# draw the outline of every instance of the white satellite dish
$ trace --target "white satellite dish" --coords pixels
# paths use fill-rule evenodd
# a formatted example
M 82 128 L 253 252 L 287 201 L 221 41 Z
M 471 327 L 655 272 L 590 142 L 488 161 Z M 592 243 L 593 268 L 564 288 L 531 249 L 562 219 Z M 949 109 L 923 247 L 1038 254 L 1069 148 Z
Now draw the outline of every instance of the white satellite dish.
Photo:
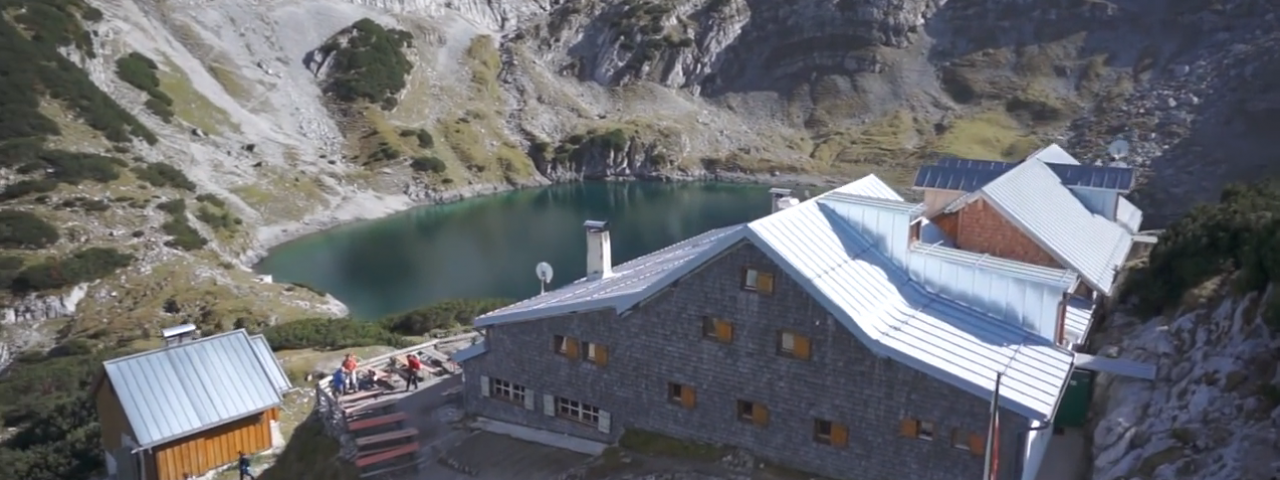
M 539 262 L 535 268 L 535 273 L 540 281 L 541 289 L 545 293 L 545 287 L 549 284 L 553 277 L 554 272 L 552 266 L 546 262 Z
M 1117 139 L 1110 144 L 1107 150 L 1113 160 L 1118 160 L 1125 157 L 1129 152 L 1130 148 L 1130 144 L 1127 140 L 1121 139 Z

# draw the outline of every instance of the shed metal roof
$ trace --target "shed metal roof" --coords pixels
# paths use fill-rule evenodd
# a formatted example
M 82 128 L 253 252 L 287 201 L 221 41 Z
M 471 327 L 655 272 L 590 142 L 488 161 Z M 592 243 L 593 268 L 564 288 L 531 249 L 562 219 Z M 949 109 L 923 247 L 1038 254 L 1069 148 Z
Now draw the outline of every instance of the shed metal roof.
M 974 168 L 963 166 L 926 165 L 919 168 L 916 175 L 913 186 L 917 188 L 926 188 L 970 192 L 975 191 L 1001 175 L 1005 170 Z
M 278 392 L 284 393 L 293 388 L 290 380 L 279 360 L 274 354 L 269 344 L 263 335 L 260 334 L 249 337 L 254 349 L 254 353 L 263 366 Z
M 281 397 L 267 370 L 257 356 L 248 335 L 241 329 L 181 344 L 140 353 L 103 362 L 106 375 L 118 397 L 141 448 L 153 447 L 278 406 L 281 402 Z
M 1122 265 L 1132 244 L 1132 235 L 1119 225 L 1101 216 L 1092 213 L 1075 198 L 1045 163 L 1033 159 L 1024 162 L 982 188 L 979 193 L 1008 220 L 1014 224 L 1064 265 L 1078 272 L 1092 289 L 1107 295 L 1111 293 L 1118 268 Z
M 874 175 L 747 224 L 715 230 L 624 265 L 613 278 L 580 282 L 477 318 L 477 327 L 527 320 L 576 311 L 612 307 L 621 312 L 653 294 L 745 238 L 766 253 L 850 331 L 874 351 L 985 399 L 992 393 L 996 371 L 1004 373 L 1001 394 L 1005 407 L 1029 418 L 1042 420 L 1052 418 L 1060 393 L 1072 370 L 1073 354 L 1031 332 L 930 291 L 910 279 L 906 272 L 827 206 L 845 201 L 883 209 L 888 213 L 910 217 L 918 214 L 919 206 L 902 206 L 901 198 Z M 598 283 L 633 275 L 647 279 L 625 280 L 629 286 L 644 281 L 644 287 L 631 287 L 625 300 L 604 296 L 605 287 Z M 644 275 L 644 268 L 662 270 L 664 275 Z
M 1128 167 L 1116 167 L 1096 165 L 1082 165 L 1048 164 L 1050 168 L 1058 177 L 1063 185 L 1070 187 L 1075 187 L 1114 190 L 1121 192 L 1127 192 L 1133 189 L 1135 178 L 1133 169 Z

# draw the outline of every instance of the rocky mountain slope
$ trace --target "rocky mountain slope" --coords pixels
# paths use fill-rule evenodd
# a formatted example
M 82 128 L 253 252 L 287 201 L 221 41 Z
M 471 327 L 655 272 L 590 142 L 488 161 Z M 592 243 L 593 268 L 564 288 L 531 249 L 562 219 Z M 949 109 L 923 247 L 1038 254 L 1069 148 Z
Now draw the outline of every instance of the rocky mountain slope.
M 12 32 L 3 39 L 15 59 L 55 49 L 68 64 L 6 88 L 39 94 L 20 97 L 57 129 L 4 135 L 4 209 L 32 214 L 59 230 L 53 242 L 10 241 L 0 265 L 11 282 L 2 324 L 8 344 L 32 345 L 71 335 L 93 335 L 119 342 L 143 341 L 164 325 L 188 320 L 213 327 L 331 313 L 341 307 L 303 289 L 260 283 L 247 268 L 271 244 L 342 222 L 381 215 L 417 204 L 577 178 L 747 178 L 753 175 L 782 175 L 810 181 L 835 181 L 872 171 L 903 183 L 921 160 L 937 153 L 1014 160 L 1049 140 L 1067 141 L 1084 158 L 1097 159 L 1112 138 L 1126 137 L 1135 145 L 1130 160 L 1151 172 L 1139 200 L 1157 222 L 1213 196 L 1224 181 L 1274 170 L 1277 153 L 1261 144 L 1278 113 L 1276 4 L 1262 0 L 901 0 L 835 0 L 784 2 L 753 0 L 455 0 L 219 0 L 2 0 Z M 18 151 L 37 137 L 44 146 Z

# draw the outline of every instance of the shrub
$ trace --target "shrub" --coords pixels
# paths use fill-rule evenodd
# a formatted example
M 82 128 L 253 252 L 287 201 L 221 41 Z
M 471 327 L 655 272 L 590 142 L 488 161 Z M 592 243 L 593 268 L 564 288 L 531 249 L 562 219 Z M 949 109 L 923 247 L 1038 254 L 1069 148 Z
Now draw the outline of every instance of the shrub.
M 220 208 L 225 208 L 226 204 L 224 200 L 213 194 L 209 193 L 205 193 L 197 195 L 196 200 L 202 203 L 206 203 L 214 206 Z
M 156 209 L 166 213 L 174 217 L 181 217 L 185 215 L 186 209 L 185 200 L 181 198 L 176 199 L 163 202 L 156 205 Z
M 384 108 L 393 107 L 396 95 L 406 87 L 405 78 L 414 67 L 402 50 L 412 45 L 412 35 L 402 30 L 386 28 L 365 17 L 339 32 L 320 49 L 322 54 L 329 56 L 331 68 L 325 91 L 346 102 L 361 100 L 382 104 Z
M 136 259 L 133 255 L 120 252 L 113 248 L 95 247 L 78 251 L 63 259 L 51 259 L 22 269 L 12 281 L 10 289 L 18 293 L 57 289 L 103 278 L 131 264 Z
M 2 210 L 0 214 L 0 247 L 14 249 L 41 249 L 57 243 L 60 237 L 56 227 L 31 212 L 12 210 Z
M 427 156 L 423 157 L 418 157 L 413 159 L 410 165 L 413 170 L 422 172 L 439 174 L 444 173 L 447 169 L 447 164 L 442 160 L 434 156 Z
M 485 313 L 510 305 L 513 301 L 505 299 L 485 298 L 481 299 L 464 299 L 448 300 L 406 313 L 389 316 L 379 321 L 384 328 L 399 335 L 412 336 L 424 335 L 435 330 L 451 329 L 470 325 L 474 318 Z
M 147 92 L 160 87 L 160 82 L 156 72 L 158 66 L 152 59 L 138 52 L 131 52 L 116 60 L 116 73 L 121 80 L 138 89 Z
M 53 179 L 66 184 L 75 185 L 85 181 L 92 181 L 100 183 L 107 183 L 120 178 L 118 168 L 126 164 L 123 160 L 113 157 L 89 153 L 70 152 L 55 150 L 44 150 L 39 157 L 45 166 L 49 169 L 48 178 Z
M 162 228 L 163 232 L 173 237 L 173 238 L 165 243 L 166 246 L 187 251 L 192 251 L 200 249 L 207 245 L 208 241 L 193 227 L 183 217 L 182 221 L 176 218 L 162 224 Z
M 428 131 L 424 130 L 418 130 L 415 136 L 418 142 L 418 145 L 422 148 L 434 148 L 434 139 L 432 135 Z
M 202 204 L 198 209 L 196 215 L 197 219 L 214 229 L 221 230 L 234 231 L 238 225 L 242 223 L 240 219 L 228 212 L 217 212 Z
M 134 167 L 129 170 L 139 179 L 157 188 L 170 187 L 177 188 L 188 191 L 195 191 L 196 185 L 181 170 L 167 163 L 156 162 Z
M 58 182 L 50 179 L 45 179 L 29 180 L 21 180 L 6 187 L 0 195 L 0 200 L 11 200 L 35 193 L 46 193 L 54 191 L 57 188 Z
M 315 318 L 299 320 L 269 327 L 263 332 L 268 342 L 275 350 L 312 348 L 326 350 L 377 345 L 384 345 L 396 347 L 407 346 L 404 339 L 382 328 L 376 322 L 362 322 L 349 319 Z
M 1246 185 L 1232 185 L 1225 189 L 1218 204 L 1199 206 L 1172 224 L 1163 234 L 1151 253 L 1148 267 L 1134 273 L 1128 292 L 1137 295 L 1142 311 L 1154 312 L 1178 302 L 1188 290 L 1216 276 L 1233 273 L 1237 290 L 1242 292 L 1259 290 L 1280 279 L 1280 182 L 1269 181 Z

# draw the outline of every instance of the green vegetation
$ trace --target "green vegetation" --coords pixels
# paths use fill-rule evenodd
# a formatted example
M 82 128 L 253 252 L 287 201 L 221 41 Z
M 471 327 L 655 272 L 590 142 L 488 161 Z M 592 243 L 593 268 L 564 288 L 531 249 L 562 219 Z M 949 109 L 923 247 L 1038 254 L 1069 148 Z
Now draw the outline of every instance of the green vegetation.
M 149 97 L 145 104 L 148 109 L 166 122 L 170 122 L 174 114 L 172 109 L 173 99 L 160 90 L 160 80 L 157 74 L 158 66 L 152 59 L 138 52 L 132 52 L 116 60 L 116 71 L 119 78 L 130 85 L 147 93 Z
M 407 129 L 400 132 L 400 137 L 415 137 L 420 148 L 429 149 L 434 147 L 434 139 L 430 132 L 424 129 Z
M 410 165 L 413 170 L 426 173 L 443 174 L 447 169 L 447 164 L 439 158 L 434 156 L 418 157 L 413 159 Z
M 165 243 L 166 246 L 187 251 L 192 251 L 201 249 L 208 244 L 208 240 L 203 237 L 190 223 L 186 214 L 187 210 L 186 204 L 184 199 L 179 198 L 158 204 L 156 208 L 170 215 L 170 220 L 161 225 L 162 231 L 173 238 Z
M 22 265 L 12 260 L 0 267 L 16 267 L 0 274 L 0 277 L 12 278 L 7 287 L 17 294 L 24 294 L 29 292 L 60 289 L 82 283 L 100 279 L 130 265 L 136 259 L 133 255 L 120 252 L 113 248 L 94 247 L 77 251 L 64 259 L 51 258 L 13 272 Z
M 608 130 L 594 130 L 584 134 L 575 134 L 568 137 L 552 151 L 549 157 L 551 164 L 562 168 L 572 165 L 580 164 L 587 156 L 597 152 L 616 153 L 623 151 L 628 145 L 630 140 L 627 132 L 619 128 Z M 536 146 L 535 151 L 541 150 L 541 154 L 545 155 L 546 146 Z
M 343 318 L 313 318 L 294 321 L 266 328 L 263 332 L 270 345 L 276 350 L 313 348 L 327 350 L 378 345 L 397 347 L 406 346 L 406 340 L 373 322 L 364 322 Z
M 17 430 L 0 444 L 0 477 L 29 480 L 58 480 L 90 477 L 104 468 L 100 444 L 100 429 L 91 391 L 93 379 L 101 367 L 101 362 L 130 352 L 116 349 L 114 345 L 99 345 L 92 340 L 76 339 L 64 343 L 46 353 L 29 352 L 21 355 L 0 380 L 0 425 Z
M 620 438 L 618 446 L 624 449 L 648 455 L 672 457 L 704 461 L 718 461 L 727 453 L 725 449 L 718 446 L 702 443 L 682 440 L 657 433 L 628 428 Z
M 104 184 L 120 178 L 119 168 L 125 165 L 125 161 L 118 158 L 95 154 L 43 149 L 42 141 L 27 139 L 4 145 L 11 148 L 0 148 L 0 152 L 9 153 L 9 157 L 0 157 L 0 166 L 17 166 L 16 172 L 20 174 L 31 174 L 44 171 L 44 178 L 20 180 L 6 187 L 0 195 L 0 201 L 16 199 L 30 194 L 47 193 L 56 189 L 58 184 L 78 185 L 86 180 Z
M 11 249 L 29 249 L 33 250 L 48 247 L 58 242 L 60 238 L 57 228 L 33 213 L 24 211 L 10 210 L 2 210 L 0 214 L 0 247 Z
M 363 100 L 379 104 L 386 110 L 391 110 L 397 103 L 396 95 L 406 87 L 406 77 L 413 68 L 412 62 L 407 58 L 402 49 L 411 47 L 413 38 L 409 32 L 396 29 L 387 29 L 370 19 L 365 18 L 342 30 L 321 47 L 320 53 L 330 59 L 331 73 L 325 90 L 343 102 Z
M 155 162 L 131 168 L 130 171 L 139 179 L 157 188 L 170 187 L 177 188 L 188 191 L 194 191 L 196 186 L 182 171 L 166 163 Z
M 84 71 L 56 51 L 60 47 L 75 47 L 89 55 L 94 54 L 89 33 L 80 24 L 80 17 L 98 18 L 101 14 L 82 0 L 0 0 L 0 10 L 17 13 L 11 16 L 12 21 L 0 21 L 0 111 L 5 113 L 0 120 L 0 145 L 16 139 L 56 136 L 62 133 L 58 123 L 40 110 L 44 97 L 56 100 L 72 111 L 87 125 L 114 142 L 128 142 L 131 136 L 155 144 L 158 140 L 154 134 L 97 87 Z
M 242 224 L 242 220 L 231 213 L 220 208 L 214 207 L 207 205 L 200 205 L 197 210 L 196 214 L 196 218 L 207 225 L 216 230 L 232 232 L 236 231 L 238 226 Z
M 1134 271 L 1128 283 L 1128 292 L 1137 296 L 1140 309 L 1149 313 L 1176 306 L 1190 293 L 1208 281 L 1228 274 L 1237 293 L 1259 291 L 1280 280 L 1280 181 L 1268 181 L 1253 184 L 1228 186 L 1222 194 L 1218 204 L 1199 206 L 1172 224 L 1164 233 L 1152 251 L 1146 268 Z M 1272 327 L 1280 329 L 1280 295 L 1273 294 L 1267 315 Z
M 485 313 L 510 305 L 512 301 L 505 299 L 482 298 L 484 299 L 473 299 L 448 300 L 406 313 L 389 316 L 379 321 L 383 328 L 398 335 L 413 336 L 425 335 L 433 331 L 455 329 L 470 325 L 474 318 Z

